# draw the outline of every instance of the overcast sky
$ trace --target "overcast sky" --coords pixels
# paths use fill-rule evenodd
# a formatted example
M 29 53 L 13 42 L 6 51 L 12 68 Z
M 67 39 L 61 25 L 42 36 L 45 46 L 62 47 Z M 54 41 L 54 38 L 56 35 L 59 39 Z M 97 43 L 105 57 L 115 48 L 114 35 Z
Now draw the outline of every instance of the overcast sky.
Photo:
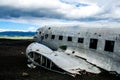
M 38 27 L 40 27 L 44 25 L 61 24 L 76 24 L 90 26 L 96 26 L 96 27 L 100 25 L 100 26 L 113 27 L 120 27 L 120 0 L 0 0 L 0 31 L 13 30 L 31 31 L 35 31 Z

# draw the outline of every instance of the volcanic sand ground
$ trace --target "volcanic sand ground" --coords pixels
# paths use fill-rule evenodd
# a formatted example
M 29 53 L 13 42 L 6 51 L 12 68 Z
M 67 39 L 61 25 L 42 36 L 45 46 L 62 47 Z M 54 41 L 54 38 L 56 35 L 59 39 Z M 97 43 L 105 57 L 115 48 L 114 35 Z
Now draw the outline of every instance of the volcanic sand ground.
M 78 75 L 74 78 L 68 75 L 65 75 L 49 71 L 44 69 L 40 67 L 35 68 L 37 69 L 32 69 L 28 68 L 26 64 L 27 64 L 27 60 L 25 54 L 26 47 L 31 43 L 34 41 L 30 40 L 14 40 L 4 39 L 0 39 L 0 80 L 120 80 L 120 78 L 118 76 L 111 74 L 110 74 L 106 72 L 99 74 L 96 75 L 92 74 L 86 74 Z M 28 76 L 24 76 L 21 74 L 26 73 L 30 74 Z

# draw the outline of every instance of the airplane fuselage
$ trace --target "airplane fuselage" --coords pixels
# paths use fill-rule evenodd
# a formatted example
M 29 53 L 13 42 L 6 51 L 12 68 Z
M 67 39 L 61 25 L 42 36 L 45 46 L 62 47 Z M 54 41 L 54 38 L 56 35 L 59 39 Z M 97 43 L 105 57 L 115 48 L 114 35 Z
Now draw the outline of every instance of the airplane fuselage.
M 79 58 L 85 60 L 86 63 L 90 63 L 90 65 L 92 65 L 97 68 L 101 68 L 108 71 L 114 71 L 120 74 L 120 39 L 120 35 L 119 28 L 91 28 L 87 27 L 73 26 L 67 26 L 63 27 L 59 26 L 46 26 L 38 29 L 34 38 L 35 38 L 35 41 L 46 46 L 52 50 L 55 51 L 61 52 L 61 51 L 69 55 L 74 56 L 75 59 L 78 60 L 80 60 L 75 58 Z M 92 69 L 91 68 L 91 72 L 95 73 L 95 70 L 96 70 L 96 73 L 99 73 L 99 70 L 95 69 Z M 86 70 L 89 68 L 85 68 L 82 70 Z M 59 64 L 57 65 L 61 68 L 59 65 Z M 81 67 L 78 68 L 82 69 Z M 63 69 L 65 70 L 64 67 Z M 52 57 L 51 59 L 53 59 Z M 54 60 L 53 61 L 54 63 Z M 84 66 L 84 63 L 83 64 Z M 69 70 L 68 71 L 69 73 Z M 88 71 L 89 73 L 89 70 Z

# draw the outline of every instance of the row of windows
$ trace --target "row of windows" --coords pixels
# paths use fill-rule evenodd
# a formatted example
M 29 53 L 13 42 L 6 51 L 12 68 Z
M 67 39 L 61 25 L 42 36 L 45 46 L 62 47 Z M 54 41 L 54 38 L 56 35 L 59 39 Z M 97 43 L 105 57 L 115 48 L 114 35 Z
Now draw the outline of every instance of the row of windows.
M 78 43 L 83 43 L 84 39 L 85 38 L 78 38 Z M 70 36 L 68 36 L 67 41 L 72 41 L 72 37 Z M 63 40 L 63 36 L 60 35 L 58 38 L 59 40 Z M 55 35 L 51 35 L 51 39 L 55 39 Z M 46 34 L 45 36 L 46 40 L 48 38 L 48 34 Z
M 105 43 L 104 51 L 106 51 L 113 52 L 114 50 L 114 44 L 115 42 L 114 41 L 106 40 Z M 90 39 L 90 41 L 89 48 L 93 49 L 97 49 L 98 39 Z M 84 38 L 78 38 L 78 41 L 76 42 L 80 43 L 84 43 Z M 70 36 L 68 36 L 67 39 L 67 41 L 72 41 L 72 37 Z M 63 36 L 61 34 L 58 38 L 59 40 L 63 40 Z M 51 35 L 51 39 L 55 39 L 55 35 Z M 46 40 L 48 38 L 48 34 L 46 34 L 45 36 Z

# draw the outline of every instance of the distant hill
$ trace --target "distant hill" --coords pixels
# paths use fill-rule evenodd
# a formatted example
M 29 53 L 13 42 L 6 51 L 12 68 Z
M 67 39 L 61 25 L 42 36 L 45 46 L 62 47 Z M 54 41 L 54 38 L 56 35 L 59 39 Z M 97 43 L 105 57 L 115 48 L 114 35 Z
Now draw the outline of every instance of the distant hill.
M 35 32 L 28 32 L 16 31 L 7 31 L 3 32 L 0 32 L 0 36 L 34 36 L 35 34 Z

